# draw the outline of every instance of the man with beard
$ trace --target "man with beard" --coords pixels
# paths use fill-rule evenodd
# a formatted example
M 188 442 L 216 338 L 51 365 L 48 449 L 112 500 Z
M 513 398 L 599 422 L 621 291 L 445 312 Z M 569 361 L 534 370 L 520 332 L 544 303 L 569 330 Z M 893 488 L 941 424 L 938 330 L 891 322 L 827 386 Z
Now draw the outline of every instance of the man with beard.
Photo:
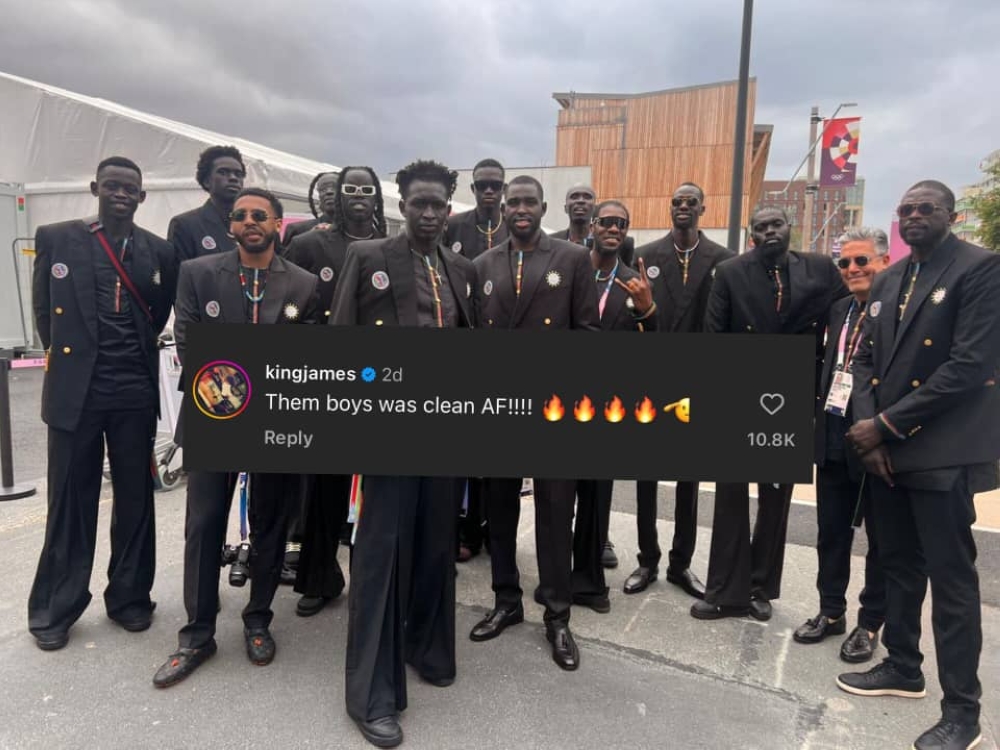
M 701 332 L 716 265 L 736 255 L 707 238 L 698 228 L 700 218 L 705 213 L 704 192 L 694 183 L 683 183 L 675 191 L 671 200 L 672 229 L 666 236 L 637 250 L 638 259 L 644 261 L 657 305 L 658 329 L 665 332 L 686 333 Z M 697 537 L 698 482 L 677 482 L 675 490 L 674 535 L 666 575 L 667 581 L 676 585 L 695 598 L 704 598 L 704 585 L 690 569 Z M 658 481 L 637 481 L 636 486 L 637 509 L 636 520 L 639 547 L 638 560 L 639 566 L 626 580 L 623 591 L 628 595 L 643 591 L 658 578 L 658 565 L 661 557 L 656 526 Z
M 750 219 L 754 249 L 718 265 L 707 308 L 704 330 L 709 333 L 751 333 L 811 336 L 815 342 L 816 383 L 824 352 L 823 336 L 832 302 L 848 294 L 835 265 L 825 256 L 789 251 L 790 225 L 783 209 L 761 208 Z M 779 598 L 789 509 L 793 484 L 758 483 L 758 510 L 751 540 L 749 520 L 749 485 L 745 483 L 718 483 L 705 598 L 692 606 L 691 615 L 701 620 L 749 614 L 762 622 L 772 617 L 771 600 Z
M 98 201 L 97 217 L 38 227 L 32 289 L 36 327 L 46 352 L 41 417 L 48 427 L 48 507 L 44 542 L 28 604 L 29 628 L 39 648 L 52 651 L 66 646 L 70 629 L 91 601 L 89 587 L 95 553 L 104 451 L 107 444 L 113 488 L 113 516 L 108 584 L 104 594 L 107 616 L 131 633 L 149 628 L 155 603 L 149 599 L 155 571 L 155 526 L 151 461 L 158 405 L 159 352 L 155 343 L 169 316 L 176 286 L 177 261 L 171 245 L 134 224 L 136 208 L 145 199 L 140 168 L 129 159 L 114 156 L 99 163 L 91 191 Z
M 398 713 L 407 708 L 406 663 L 412 665 L 423 680 L 440 688 L 450 685 L 456 677 L 455 636 L 455 568 L 456 524 L 464 479 L 434 477 L 365 475 L 362 487 L 364 501 L 357 524 L 349 597 L 348 638 L 346 661 L 346 707 L 365 739 L 379 747 L 393 747 L 403 742 Z M 457 179 L 457 173 L 434 161 L 417 161 L 400 170 L 396 178 L 401 198 L 399 208 L 405 220 L 406 232 L 394 238 L 358 241 L 351 245 L 333 300 L 330 323 L 334 325 L 450 328 L 474 326 L 471 293 L 476 284 L 473 263 L 439 244 Z
M 200 154 L 196 170 L 196 181 L 210 196 L 201 207 L 175 216 L 169 223 L 167 238 L 174 246 L 179 262 L 204 255 L 229 251 L 236 246 L 229 232 L 229 217 L 236 196 L 242 188 L 246 176 L 246 172 L 240 151 L 233 146 L 211 146 Z
M 531 177 L 521 176 L 512 179 L 505 192 L 505 219 L 511 237 L 476 260 L 481 325 L 506 329 L 563 330 L 570 329 L 600 331 L 598 297 L 589 256 L 574 244 L 546 236 L 541 230 L 541 222 L 546 210 L 541 183 Z M 562 669 L 573 670 L 579 667 L 580 654 L 569 628 L 572 593 L 572 524 L 576 479 L 534 479 L 536 542 L 540 583 L 537 596 L 545 607 L 546 636 L 552 645 L 552 658 Z M 496 638 L 506 627 L 523 621 L 524 615 L 516 556 L 517 529 L 520 515 L 521 478 L 487 478 L 485 488 L 495 606 L 469 633 L 473 642 Z
M 870 660 L 877 645 L 885 611 L 885 588 L 869 494 L 870 486 L 864 477 L 864 469 L 844 438 L 853 420 L 849 400 L 853 382 L 853 366 L 867 315 L 867 302 L 875 277 L 889 267 L 889 240 L 882 230 L 862 227 L 848 230 L 839 240 L 842 246 L 837 265 L 852 296 L 840 299 L 831 307 L 815 423 L 816 494 L 819 614 L 808 620 L 793 633 L 794 641 L 805 644 L 817 643 L 829 636 L 846 633 L 846 591 L 849 583 L 854 527 L 864 519 L 867 544 L 865 583 L 859 598 L 858 624 L 841 646 L 840 658 L 847 662 L 858 663 Z
M 178 285 L 175 328 L 185 399 L 192 397 L 192 372 L 184 366 L 187 326 L 194 323 L 287 324 L 315 323 L 319 319 L 317 301 L 317 278 L 275 254 L 282 220 L 282 206 L 273 194 L 258 188 L 246 188 L 236 197 L 229 227 L 239 246 L 235 250 L 194 259 L 182 265 Z M 237 479 L 237 473 L 192 471 L 188 474 L 184 561 L 184 602 L 189 622 L 179 632 L 179 647 L 156 672 L 152 683 L 161 688 L 173 685 L 189 676 L 218 649 L 214 638 L 218 610 L 221 557 L 231 500 Z M 297 476 L 285 474 L 249 474 L 250 567 L 251 595 L 243 614 L 246 655 L 254 665 L 268 665 L 273 659 L 277 648 L 269 629 L 273 614 L 271 604 L 280 579 L 288 512 L 288 497 L 298 486 Z M 178 426 L 178 443 L 184 427 Z
M 593 226 L 594 247 L 590 252 L 598 294 L 598 308 L 602 331 L 636 331 L 657 330 L 656 306 L 643 260 L 639 260 L 639 273 L 627 267 L 619 257 L 620 248 L 627 236 L 629 216 L 626 206 L 618 201 L 610 200 L 597 204 Z M 608 533 L 614 480 L 580 480 L 577 484 L 577 509 L 573 541 L 573 603 L 586 606 L 598 612 L 610 612 L 610 603 L 605 582 L 603 558 L 609 549 Z
M 298 235 L 286 249 L 285 258 L 316 275 L 319 280 L 319 304 L 325 318 L 329 316 L 335 288 L 344 266 L 348 247 L 354 241 L 386 237 L 386 224 L 380 182 L 370 166 L 344 167 L 336 178 L 335 191 L 338 197 L 332 208 L 333 225 Z M 297 529 L 299 536 L 290 541 L 301 544 L 294 590 L 302 595 L 296 607 L 296 614 L 308 617 L 319 612 L 343 591 L 345 580 L 336 556 L 342 527 L 347 520 L 351 475 L 315 474 L 302 476 L 303 501 L 299 514 L 302 522 Z
M 551 235 L 554 239 L 566 240 L 575 244 L 587 246 L 591 235 L 591 222 L 594 215 L 596 196 L 594 189 L 588 185 L 579 184 L 572 187 L 567 191 L 565 201 L 564 210 L 569 218 L 569 226 L 565 229 Z
M 847 434 L 869 473 L 880 556 L 887 581 L 884 638 L 889 658 L 867 672 L 840 675 L 838 687 L 856 695 L 921 697 L 926 693 L 920 648 L 921 612 L 929 579 L 932 597 L 932 624 L 942 696 L 942 719 L 914 742 L 915 750 L 970 750 L 982 742 L 979 720 L 982 688 L 977 673 L 982 644 L 982 618 L 976 546 L 971 529 L 976 517 L 973 494 L 997 488 L 1000 451 L 1000 327 L 997 320 L 997 300 L 1000 295 L 1000 256 L 958 239 L 949 229 L 956 218 L 954 193 L 939 181 L 927 180 L 910 187 L 897 210 L 902 238 L 912 248 L 909 261 L 896 263 L 874 282 L 869 296 L 867 324 L 855 359 L 852 401 L 856 422 Z
M 332 172 L 320 172 L 313 178 L 308 191 L 310 208 L 315 219 L 299 221 L 290 224 L 285 230 L 281 246 L 287 248 L 294 239 L 315 229 L 328 229 L 335 221 L 335 212 L 339 194 L 337 191 L 338 173 Z M 317 203 L 315 195 L 319 198 Z
M 476 205 L 474 209 L 448 217 L 445 241 L 447 246 L 471 260 L 505 240 L 507 236 L 507 228 L 502 219 L 501 204 L 505 185 L 505 169 L 496 159 L 487 158 L 478 162 L 473 169 L 471 186 Z
M 487 158 L 478 162 L 473 169 L 472 191 L 477 205 L 474 209 L 448 217 L 445 244 L 453 250 L 472 260 L 485 251 L 504 241 L 508 235 L 501 211 L 501 205 L 505 184 L 505 169 L 498 160 Z M 464 513 L 460 518 L 458 529 L 459 544 L 457 558 L 459 562 L 466 562 L 479 553 L 488 535 L 483 505 L 483 479 L 474 477 L 468 480 Z

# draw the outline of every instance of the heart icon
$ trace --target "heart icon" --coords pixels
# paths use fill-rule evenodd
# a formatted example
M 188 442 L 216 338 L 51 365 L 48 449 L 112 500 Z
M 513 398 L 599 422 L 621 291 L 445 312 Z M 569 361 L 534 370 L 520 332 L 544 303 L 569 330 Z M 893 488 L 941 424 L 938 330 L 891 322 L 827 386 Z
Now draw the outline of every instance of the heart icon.
M 772 416 L 779 412 L 785 404 L 785 400 L 783 394 L 771 393 L 766 393 L 761 395 L 759 402 L 763 410 Z

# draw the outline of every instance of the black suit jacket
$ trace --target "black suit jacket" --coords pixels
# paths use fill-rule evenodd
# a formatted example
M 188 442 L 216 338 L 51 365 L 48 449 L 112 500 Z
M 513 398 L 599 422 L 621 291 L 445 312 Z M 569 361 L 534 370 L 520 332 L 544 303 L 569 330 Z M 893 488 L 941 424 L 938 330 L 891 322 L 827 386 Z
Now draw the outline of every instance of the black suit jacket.
M 897 324 L 898 302 L 908 280 L 908 263 L 901 260 L 875 278 L 870 295 L 864 335 L 853 363 L 854 385 L 852 400 L 856 421 L 882 414 L 902 438 L 886 433 L 894 473 L 902 473 L 993 462 L 1000 458 L 1000 390 L 996 385 L 1000 363 L 1000 256 L 950 235 L 921 268 L 903 320 Z
M 824 349 L 824 335 L 832 302 L 849 294 L 834 263 L 826 256 L 792 251 L 788 253 L 789 300 L 787 311 L 782 318 L 775 309 L 775 299 L 773 282 L 760 259 L 758 249 L 754 249 L 717 265 L 707 307 L 704 331 L 713 332 L 812 335 L 815 341 L 815 375 L 814 390 L 818 392 Z
M 187 325 L 194 323 L 249 324 L 246 313 L 245 297 L 239 278 L 239 251 L 232 251 L 200 257 L 182 264 L 178 280 L 174 330 L 177 351 L 182 367 L 180 386 L 186 400 L 190 395 L 189 382 L 190 374 L 185 366 Z M 319 322 L 321 317 L 318 304 L 317 277 L 276 255 L 270 267 L 259 315 L 259 324 L 309 324 Z M 183 426 L 183 412 L 175 430 L 175 442 L 181 445 Z
M 320 223 L 326 223 L 333 224 L 332 219 L 324 214 L 321 214 L 320 218 L 316 218 L 299 221 L 289 224 L 285 231 L 280 243 L 283 248 L 288 248 L 293 240 L 308 233 Z
M 474 260 L 487 249 L 487 236 L 477 229 L 475 209 L 449 216 L 445 235 L 444 244 L 456 253 L 460 253 L 470 260 Z M 501 217 L 499 230 L 493 235 L 494 247 L 508 238 L 507 228 Z
M 177 255 L 178 263 L 200 256 L 226 252 L 236 247 L 235 239 L 229 234 L 229 224 L 209 199 L 202 206 L 178 215 L 171 219 L 168 229 L 167 239 L 173 246 Z
M 603 313 L 600 318 L 601 329 L 605 331 L 656 331 L 658 326 L 657 315 L 655 311 L 648 317 L 641 320 L 637 319 L 630 297 L 618 284 L 613 284 L 610 289 Z M 637 273 L 626 266 L 620 265 L 615 277 L 623 282 L 639 277 Z M 595 282 L 598 289 L 598 300 L 603 292 L 603 282 Z
M 829 312 L 825 348 L 816 400 L 814 455 L 814 461 L 818 467 L 824 467 L 826 463 L 828 429 L 826 421 L 832 417 L 825 410 L 826 397 L 832 382 L 837 360 L 841 334 L 854 296 L 847 296 L 834 302 Z M 848 446 L 844 455 L 852 474 L 859 480 L 864 471 L 863 467 L 854 450 Z M 845 417 L 848 424 L 853 423 L 853 409 L 849 403 Z M 849 343 L 851 331 L 848 331 Z
M 298 235 L 287 247 L 283 255 L 284 258 L 319 277 L 319 305 L 324 319 L 329 317 L 334 292 L 346 261 L 348 246 L 355 241 L 334 228 L 329 230 L 319 230 Z
M 404 233 L 388 239 L 354 241 L 349 247 L 345 264 L 334 294 L 329 322 L 334 325 L 389 325 L 418 326 L 416 283 L 408 236 Z M 472 296 L 476 285 L 475 270 L 471 261 L 440 245 L 439 252 L 443 278 L 447 279 L 459 311 L 460 327 L 474 327 L 476 322 Z M 380 290 L 373 279 L 379 271 L 388 275 L 389 285 Z
M 84 406 L 99 348 L 98 331 L 97 291 L 94 269 L 95 255 L 105 253 L 89 225 L 98 220 L 94 218 L 41 226 L 36 232 L 32 290 L 35 325 L 46 352 L 47 363 L 42 396 L 42 420 L 52 428 L 70 431 L 75 430 Z M 173 247 L 162 239 L 136 225 L 133 235 L 130 277 L 153 316 L 152 324 L 136 302 L 130 305 L 146 364 L 154 384 L 158 384 L 159 362 L 157 338 L 168 320 L 176 291 L 177 263 Z
M 723 261 L 736 257 L 735 253 L 713 242 L 699 232 L 699 244 L 692 254 L 688 271 L 688 284 L 684 284 L 671 232 L 660 239 L 636 249 L 636 266 L 638 258 L 642 258 L 653 289 L 653 297 L 657 307 L 659 330 L 670 332 L 698 332 L 702 330 L 716 266 Z
M 475 262 L 478 281 L 476 295 L 480 323 L 483 327 L 550 329 L 580 329 L 597 331 L 601 329 L 598 307 L 598 297 L 589 252 L 581 246 L 565 241 L 553 239 L 542 234 L 532 262 L 525 264 L 520 299 L 516 294 L 515 280 L 511 265 L 511 252 L 509 240 L 481 255 Z

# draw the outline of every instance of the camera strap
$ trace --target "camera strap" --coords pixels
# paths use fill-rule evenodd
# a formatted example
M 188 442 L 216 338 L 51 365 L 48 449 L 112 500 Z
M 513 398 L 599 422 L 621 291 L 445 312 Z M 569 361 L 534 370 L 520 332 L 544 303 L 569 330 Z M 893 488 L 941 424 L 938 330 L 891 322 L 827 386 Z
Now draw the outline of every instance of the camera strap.
M 246 541 L 248 537 L 248 504 L 249 474 L 246 472 L 239 472 L 238 482 L 240 505 L 240 527 L 241 541 Z

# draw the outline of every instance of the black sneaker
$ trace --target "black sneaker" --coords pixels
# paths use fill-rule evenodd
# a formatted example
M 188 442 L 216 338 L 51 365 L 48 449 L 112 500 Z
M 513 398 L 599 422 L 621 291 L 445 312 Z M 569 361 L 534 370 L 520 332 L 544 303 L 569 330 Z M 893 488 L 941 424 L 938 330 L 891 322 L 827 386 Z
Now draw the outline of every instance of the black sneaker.
M 922 734 L 913 744 L 913 750 L 971 750 L 979 745 L 982 739 L 981 729 L 978 723 L 965 724 L 942 719 L 933 727 Z
M 893 696 L 909 698 L 922 698 L 926 696 L 925 681 L 922 674 L 916 678 L 908 678 L 902 675 L 890 661 L 887 659 L 866 672 L 841 674 L 836 681 L 837 686 L 846 692 L 862 696 Z

